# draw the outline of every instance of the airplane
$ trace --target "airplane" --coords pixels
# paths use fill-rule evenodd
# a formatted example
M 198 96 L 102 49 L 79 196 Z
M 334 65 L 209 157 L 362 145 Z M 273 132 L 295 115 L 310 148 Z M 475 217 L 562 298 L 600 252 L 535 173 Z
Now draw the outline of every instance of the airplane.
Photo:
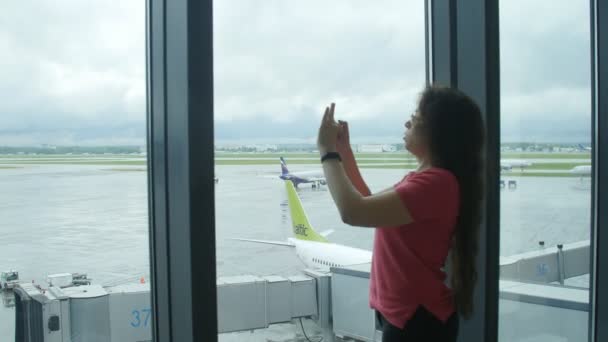
M 286 239 L 288 241 L 274 241 L 253 239 L 233 238 L 235 240 L 273 245 L 284 246 L 294 248 L 297 256 L 304 264 L 308 268 L 329 271 L 331 267 L 339 267 L 370 263 L 372 259 L 372 252 L 367 250 L 347 246 L 339 244 L 331 243 L 327 238 L 334 230 L 330 230 L 319 233 L 314 229 L 310 223 L 292 182 L 286 180 L 285 183 L 288 199 L 288 205 L 290 209 L 294 237 Z
M 591 151 L 591 147 L 587 146 L 585 146 L 582 144 L 578 144 L 578 149 L 581 151 Z
M 284 158 L 280 156 L 281 170 L 281 175 L 278 177 L 284 180 L 291 180 L 296 188 L 297 188 L 299 184 L 306 183 L 312 183 L 312 187 L 315 188 L 321 185 L 325 185 L 326 181 L 323 172 L 320 170 L 305 171 L 291 172 L 288 169 Z
M 576 166 L 570 170 L 570 173 L 577 175 L 578 175 L 582 178 L 583 177 L 587 177 L 591 176 L 591 165 L 578 165 L 580 166 Z
M 525 167 L 528 167 L 532 165 L 532 163 L 528 161 L 524 160 L 510 159 L 501 159 L 500 163 L 501 171 L 508 171 L 512 170 L 513 167 L 518 167 L 523 171 Z

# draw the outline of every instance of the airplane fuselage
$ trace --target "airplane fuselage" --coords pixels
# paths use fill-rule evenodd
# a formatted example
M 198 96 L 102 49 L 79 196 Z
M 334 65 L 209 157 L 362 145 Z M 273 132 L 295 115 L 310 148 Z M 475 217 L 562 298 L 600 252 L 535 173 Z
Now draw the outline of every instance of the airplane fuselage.
M 321 185 L 327 184 L 323 175 L 314 171 L 310 173 L 292 173 L 280 175 L 279 177 L 284 180 L 289 180 L 293 182 L 296 187 L 299 184 L 311 183 L 316 184 L 323 184 Z
M 591 176 L 591 174 L 592 170 L 591 165 L 578 165 L 580 166 L 576 166 L 569 171 L 573 174 L 574 174 L 582 176 Z
M 300 240 L 293 238 L 289 238 L 288 241 L 294 244 L 297 256 L 308 268 L 313 268 L 328 269 L 332 267 L 355 265 L 372 262 L 372 252 L 367 250 L 345 246 L 339 244 Z

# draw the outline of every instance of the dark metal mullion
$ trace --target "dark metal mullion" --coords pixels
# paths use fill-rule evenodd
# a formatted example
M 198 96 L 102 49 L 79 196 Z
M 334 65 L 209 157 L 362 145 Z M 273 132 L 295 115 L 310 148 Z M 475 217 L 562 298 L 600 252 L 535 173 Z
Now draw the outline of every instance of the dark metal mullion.
M 486 279 L 485 283 L 486 291 L 485 310 L 486 314 L 485 323 L 485 341 L 498 341 L 499 289 L 500 227 L 500 190 L 499 186 L 500 172 L 500 148 L 501 134 L 500 123 L 501 119 L 500 102 L 500 63 L 499 0 L 489 0 L 484 3 L 485 9 L 485 50 L 486 72 L 486 126 L 487 130 L 486 145 L 486 195 L 489 200 L 486 201 L 486 223 L 488 236 L 485 241 L 486 245 Z
M 453 9 L 452 0 L 431 0 L 430 20 L 432 25 L 430 29 L 431 65 L 431 71 L 432 83 L 448 86 L 455 86 L 455 77 L 453 67 L 456 64 L 454 60 L 456 57 L 452 42 L 456 39 L 456 35 L 450 22 L 452 16 L 449 10 Z
M 596 105 L 596 88 L 597 84 L 596 75 L 596 65 L 597 59 L 596 52 L 597 44 L 595 40 L 597 27 L 596 22 L 596 7 L 595 0 L 590 0 L 590 32 L 591 80 L 591 132 L 592 136 L 591 143 L 591 147 L 592 151 L 591 155 L 592 169 L 591 186 L 592 192 L 591 201 L 591 220 L 590 243 L 591 250 L 590 257 L 590 269 L 589 300 L 590 306 L 588 322 L 588 341 L 594 341 L 597 333 L 595 330 L 596 308 L 596 296 L 595 292 L 596 286 L 596 276 L 597 270 L 596 259 L 597 255 L 596 250 L 597 247 L 596 238 L 597 217 L 596 212 L 596 174 L 595 170 L 596 160 L 595 153 L 597 144 L 596 121 L 597 110 Z
M 148 172 L 149 189 L 150 257 L 151 299 L 153 315 L 152 332 L 155 341 L 170 341 L 170 303 L 169 298 L 170 290 L 169 283 L 168 252 L 167 189 L 166 180 L 167 171 L 166 164 L 166 100 L 165 83 L 166 79 L 165 66 L 165 32 L 164 1 L 152 1 L 147 1 L 147 82 L 148 90 L 147 97 L 148 117 L 147 121 L 148 129 Z
M 155 320 L 153 329 L 155 341 L 217 341 L 217 325 L 214 197 L 213 124 L 213 90 L 212 7 L 211 0 L 149 0 L 149 66 L 149 132 L 150 199 L 152 295 Z
M 217 326 L 216 245 L 215 226 L 215 190 L 214 175 L 215 171 L 214 148 L 213 46 L 213 29 L 212 0 L 190 0 L 188 10 L 189 36 L 189 92 L 190 110 L 188 130 L 190 138 L 189 145 L 190 173 L 191 177 L 190 188 L 190 200 L 196 207 L 191 208 L 191 250 L 193 291 L 192 296 L 193 302 L 198 304 L 192 310 L 193 319 L 197 327 L 194 333 L 194 341 L 208 341 L 217 340 Z M 199 267 L 200 261 L 204 261 L 204 268 Z
M 448 5 L 449 9 L 448 13 L 449 19 L 448 23 L 449 25 L 450 38 L 449 42 L 450 50 L 450 80 L 449 85 L 453 87 L 457 87 L 458 85 L 458 31 L 458 16 L 457 5 L 456 0 L 448 0 Z
M 456 13 L 451 13 L 459 20 L 453 23 L 456 28 L 456 77 L 457 87 L 475 99 L 482 109 L 486 128 L 486 143 L 484 149 L 485 165 L 486 163 L 485 184 L 484 219 L 480 236 L 478 263 L 479 278 L 475 296 L 476 314 L 472 320 L 463 325 L 463 331 L 466 335 L 467 340 L 497 341 L 498 337 L 499 276 L 500 204 L 499 176 L 500 172 L 500 114 L 499 35 L 498 0 L 472 0 L 464 2 L 454 2 Z
M 166 161 L 168 169 L 166 181 L 168 186 L 169 268 L 170 303 L 171 341 L 193 342 L 192 336 L 194 327 L 192 315 L 192 307 L 197 304 L 192 303 L 192 286 L 190 248 L 190 234 L 191 224 L 190 219 L 191 205 L 189 189 L 189 163 L 188 154 L 189 146 L 187 130 L 188 126 L 189 104 L 188 62 L 187 53 L 189 48 L 187 12 L 188 8 L 188 1 L 179 0 L 177 1 L 166 1 L 165 15 L 166 31 L 166 87 L 167 123 L 166 130 L 167 138 L 166 143 L 167 157 Z
M 432 33 L 432 19 L 431 19 L 429 6 L 433 5 L 432 4 L 432 0 L 425 0 L 424 4 L 425 12 L 425 82 L 427 86 L 431 84 L 431 78 L 433 77 L 431 72 L 432 68 L 432 62 L 431 58 L 432 51 L 430 47 L 430 41 Z
M 500 128 L 500 110 L 498 0 L 475 0 L 467 1 L 443 0 L 433 0 L 431 6 L 431 69 L 433 82 L 457 87 L 474 98 L 480 105 L 484 114 L 487 131 L 485 154 L 487 168 L 485 176 L 486 184 L 486 192 L 484 210 L 484 220 L 480 237 L 480 247 L 478 261 L 479 278 L 475 296 L 475 313 L 470 321 L 463 322 L 460 337 L 465 340 L 496 341 L 498 334 L 498 280 L 500 194 L 499 190 Z
M 592 139 L 593 191 L 593 223 L 592 238 L 595 245 L 592 263 L 595 272 L 592 272 L 591 284 L 593 310 L 591 332 L 595 341 L 608 341 L 608 297 L 605 290 L 608 285 L 608 236 L 606 232 L 608 228 L 608 199 L 608 157 L 607 153 L 608 147 L 608 102 L 606 98 L 608 91 L 608 68 L 605 63 L 608 58 L 608 11 L 608 5 L 607 1 L 591 0 L 592 21 L 592 43 L 595 47 L 592 51 L 592 94 L 593 104 L 592 108 L 593 118 L 594 139 Z

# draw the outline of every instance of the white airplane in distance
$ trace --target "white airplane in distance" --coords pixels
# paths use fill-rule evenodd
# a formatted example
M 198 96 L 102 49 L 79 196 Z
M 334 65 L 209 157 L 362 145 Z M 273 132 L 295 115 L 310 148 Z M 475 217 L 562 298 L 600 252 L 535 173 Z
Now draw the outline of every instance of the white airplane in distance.
M 578 149 L 581 151 L 590 151 L 592 150 L 590 146 L 585 146 L 582 144 L 578 144 Z
M 333 230 L 317 233 L 310 224 L 294 186 L 291 181 L 285 181 L 293 229 L 294 237 L 286 239 L 288 241 L 274 241 L 253 239 L 233 238 L 235 240 L 290 247 L 295 249 L 296 254 L 303 263 L 308 268 L 324 270 L 328 270 L 332 267 L 349 266 L 367 263 L 370 263 L 372 259 L 372 252 L 370 251 L 332 243 L 327 240 L 327 236 L 333 232 Z
M 579 177 L 591 176 L 591 165 L 578 165 L 580 166 L 576 166 L 570 170 L 570 173 L 577 175 L 581 176 Z
M 326 180 L 322 170 L 301 171 L 295 172 L 290 172 L 288 169 L 284 158 L 280 156 L 281 170 L 281 175 L 278 177 L 284 180 L 291 180 L 296 188 L 297 188 L 299 184 L 306 183 L 312 183 L 312 187 L 315 188 L 321 185 L 326 185 Z
M 523 171 L 525 167 L 528 167 L 532 165 L 532 163 L 528 161 L 524 160 L 510 159 L 501 159 L 500 163 L 501 171 L 509 171 L 513 169 L 513 167 L 518 167 Z

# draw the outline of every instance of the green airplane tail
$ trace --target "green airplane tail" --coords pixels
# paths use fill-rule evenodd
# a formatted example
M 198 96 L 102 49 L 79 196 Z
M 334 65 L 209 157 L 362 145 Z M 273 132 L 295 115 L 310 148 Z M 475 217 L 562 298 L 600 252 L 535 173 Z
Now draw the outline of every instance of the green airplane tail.
M 322 242 L 326 243 L 329 242 L 326 238 L 315 231 L 309 222 L 306 214 L 293 184 L 290 180 L 285 180 L 289 206 L 292 220 L 293 231 L 296 238 L 300 240 Z

